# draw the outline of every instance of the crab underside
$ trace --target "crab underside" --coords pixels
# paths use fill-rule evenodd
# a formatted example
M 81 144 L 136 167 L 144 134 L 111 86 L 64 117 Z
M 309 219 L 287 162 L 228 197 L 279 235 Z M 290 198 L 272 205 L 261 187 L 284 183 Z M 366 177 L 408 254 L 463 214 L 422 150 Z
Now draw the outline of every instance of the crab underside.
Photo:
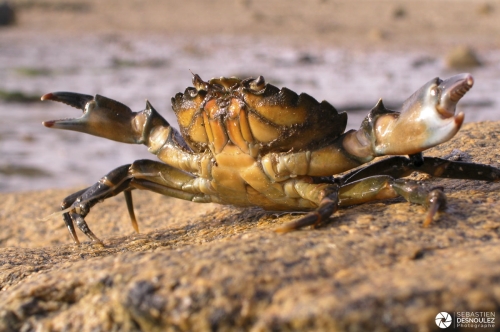
M 46 127 L 78 131 L 122 142 L 146 145 L 161 161 L 141 160 L 114 169 L 93 185 L 66 197 L 62 202 L 63 218 L 75 243 L 79 243 L 74 224 L 93 241 L 101 242 L 89 228 L 84 219 L 94 204 L 123 191 L 134 228 L 138 228 L 132 205 L 131 190 L 141 189 L 196 202 L 213 202 L 238 206 L 259 206 L 270 211 L 310 211 L 295 221 L 276 229 L 283 232 L 321 223 L 329 218 L 339 207 L 400 196 L 411 202 L 427 206 L 429 211 L 424 221 L 425 226 L 430 224 L 437 211 L 445 207 L 446 201 L 442 188 L 434 188 L 403 178 L 415 171 L 441 177 L 499 181 L 500 170 L 488 165 L 467 163 L 423 156 L 422 151 L 449 140 L 459 130 L 464 118 L 464 113 L 455 114 L 456 104 L 474 84 L 470 74 L 460 74 L 445 80 L 433 79 L 410 96 L 398 111 L 387 110 L 380 100 L 368 114 L 358 130 L 345 131 L 347 115 L 339 112 L 326 101 L 319 102 L 307 94 L 297 94 L 286 88 L 279 89 L 265 82 L 263 76 L 243 80 L 223 77 L 205 82 L 197 75 L 193 75 L 193 86 L 172 98 L 172 106 L 178 120 L 180 132 L 171 127 L 147 101 L 145 110 L 133 112 L 126 106 L 109 98 L 68 92 L 57 92 L 44 95 L 42 99 L 62 102 L 82 110 L 84 114 L 79 118 L 43 122 Z M 364 167 L 362 165 L 384 154 L 394 156 Z

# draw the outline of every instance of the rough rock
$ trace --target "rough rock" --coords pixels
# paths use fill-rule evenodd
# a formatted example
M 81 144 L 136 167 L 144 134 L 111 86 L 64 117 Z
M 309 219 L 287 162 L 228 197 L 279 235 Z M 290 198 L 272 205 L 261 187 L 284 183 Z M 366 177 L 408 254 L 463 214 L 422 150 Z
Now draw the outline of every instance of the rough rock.
M 14 8 L 7 2 L 5 1 L 1 3 L 0 4 L 0 27 L 9 26 L 14 24 L 16 19 L 14 18 L 16 17 Z
M 456 47 L 452 48 L 445 56 L 445 62 L 447 67 L 453 69 L 457 69 L 461 70 L 466 69 L 470 69 L 476 67 L 483 65 L 482 64 L 478 57 L 476 53 L 472 48 L 463 45 Z
M 80 245 L 73 245 L 60 217 L 39 220 L 56 210 L 61 199 L 72 191 L 54 190 L 0 195 L 0 331 L 30 330 L 129 331 L 249 330 L 254 331 L 299 330 L 378 331 L 391 330 L 420 331 L 437 330 L 434 320 L 438 312 L 481 311 L 500 313 L 500 184 L 475 181 L 434 179 L 419 175 L 420 179 L 444 186 L 449 206 L 428 229 L 421 226 L 425 208 L 397 199 L 342 209 L 322 227 L 279 235 L 271 230 L 295 217 L 288 215 L 274 216 L 253 208 L 244 210 L 227 207 L 189 203 L 145 192 L 134 192 L 141 233 L 136 235 L 130 226 L 123 197 L 109 199 L 92 210 L 88 218 L 89 225 L 104 242 L 104 247 L 84 242 Z M 429 151 L 428 155 L 443 156 L 452 154 L 472 161 L 500 166 L 500 122 L 468 124 L 451 142 Z

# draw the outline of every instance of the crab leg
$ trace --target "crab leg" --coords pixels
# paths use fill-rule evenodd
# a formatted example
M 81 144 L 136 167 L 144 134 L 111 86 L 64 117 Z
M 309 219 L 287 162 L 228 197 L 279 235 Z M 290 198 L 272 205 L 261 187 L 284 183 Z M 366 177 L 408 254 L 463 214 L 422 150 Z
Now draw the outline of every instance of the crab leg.
M 125 190 L 123 191 L 126 202 L 127 208 L 131 221 L 133 227 L 136 232 L 139 233 L 139 229 L 138 225 L 133 206 L 133 202 L 131 190 Z
M 409 179 L 394 179 L 393 177 L 384 175 L 370 177 L 344 185 L 340 188 L 339 195 L 339 206 L 348 206 L 377 200 L 393 198 L 400 196 L 404 197 L 409 202 L 423 205 L 428 208 L 428 212 L 423 224 L 425 227 L 429 225 L 433 219 L 437 211 L 445 208 L 446 204 L 446 198 L 441 188 L 429 188 L 425 185 Z
M 400 156 L 391 157 L 347 174 L 341 178 L 340 183 L 346 184 L 368 177 L 378 175 L 388 175 L 395 178 L 399 178 L 407 176 L 415 171 L 428 174 L 435 177 L 461 179 L 491 181 L 495 182 L 500 180 L 500 169 L 487 165 L 447 160 L 446 159 L 431 157 L 422 157 L 419 153 L 419 157 L 408 158 Z
M 217 201 L 216 193 L 209 180 L 191 175 L 192 174 L 181 171 L 173 167 L 163 163 L 150 160 L 140 160 L 134 162 L 129 169 L 129 175 L 132 179 L 130 185 L 131 187 L 139 189 L 147 189 L 165 195 L 191 201 L 204 203 L 207 202 Z
M 217 197 L 210 195 L 213 191 L 208 182 L 189 174 L 162 163 L 149 160 L 139 160 L 132 164 L 122 165 L 109 173 L 92 186 L 66 197 L 61 206 L 65 210 L 70 210 L 63 214 L 64 220 L 75 243 L 79 243 L 73 224 L 76 223 L 77 227 L 94 242 L 102 243 L 89 228 L 84 218 L 95 204 L 105 199 L 124 191 L 131 220 L 135 230 L 138 231 L 133 210 L 130 190 L 136 189 L 146 189 L 177 198 L 199 202 L 207 202 L 216 201 Z
M 285 233 L 294 230 L 309 226 L 318 226 L 323 220 L 328 219 L 331 215 L 337 211 L 339 204 L 339 185 L 335 183 L 333 184 L 314 184 L 299 182 L 294 187 L 298 194 L 303 198 L 308 199 L 319 204 L 317 209 L 294 221 L 284 225 L 275 230 L 277 233 Z
M 101 242 L 88 227 L 83 217 L 65 212 L 63 215 L 63 219 L 75 244 L 79 244 L 80 242 L 74 228 L 73 218 L 78 221 L 77 226 L 91 239 L 96 242 Z M 75 192 L 64 199 L 61 205 L 63 211 L 73 207 L 70 211 L 74 210 L 74 205 L 86 200 L 84 196 L 89 196 L 89 192 L 96 196 L 95 191 L 91 190 L 92 186 L 76 192 Z M 133 207 L 132 195 L 130 190 L 123 190 L 130 218 L 133 228 L 139 234 L 139 230 Z M 111 181 L 118 180 L 122 177 L 127 165 L 125 165 L 114 170 L 106 175 L 106 179 L 108 183 L 108 188 Z M 120 192 L 120 186 L 111 191 L 105 198 L 114 196 Z M 86 203 L 89 204 L 88 208 L 89 208 L 99 201 L 97 201 L 99 195 L 93 199 L 87 200 Z
M 80 243 L 77 234 L 76 234 L 73 221 L 70 216 L 68 212 L 63 214 L 63 219 L 73 240 L 76 244 Z M 79 197 L 86 191 L 90 188 L 86 188 L 84 189 L 76 192 L 70 195 L 64 199 L 61 205 L 61 210 L 65 210 L 71 206 L 76 200 Z
M 200 175 L 201 156 L 192 152 L 178 131 L 169 124 L 153 107 L 147 100 L 145 110 L 138 112 L 134 112 L 125 105 L 109 98 L 99 95 L 94 96 L 68 92 L 53 92 L 45 95 L 40 99 L 61 102 L 83 111 L 83 115 L 79 118 L 45 121 L 44 126 L 51 128 L 77 131 L 101 137 L 120 142 L 132 144 L 145 144 L 151 153 L 155 154 L 166 163 L 184 171 Z
M 124 190 L 129 188 L 130 179 L 128 176 L 128 169 L 130 165 L 123 165 L 112 171 L 102 178 L 95 184 L 83 190 L 77 192 L 65 198 L 61 206 L 63 210 L 69 208 L 69 212 L 63 213 L 63 218 L 75 243 L 78 244 L 79 240 L 74 229 L 73 222 L 75 222 L 78 228 L 94 242 L 101 243 L 101 242 L 90 229 L 84 219 L 89 212 L 91 207 L 100 201 L 116 195 Z
M 315 226 L 319 224 L 324 220 L 329 218 L 339 207 L 355 205 L 373 201 L 382 200 L 401 196 L 410 202 L 426 206 L 429 209 L 423 224 L 425 228 L 431 223 L 438 210 L 442 210 L 446 205 L 446 198 L 441 188 L 428 188 L 424 185 L 412 180 L 404 179 L 394 179 L 393 177 L 385 175 L 380 175 L 367 178 L 341 186 L 334 184 L 327 185 L 323 184 L 313 185 L 317 188 L 309 188 L 309 193 L 301 195 L 314 201 L 315 191 L 319 189 L 320 203 L 317 209 L 294 221 L 286 224 L 275 230 L 277 232 L 282 233 L 302 228 L 308 226 Z

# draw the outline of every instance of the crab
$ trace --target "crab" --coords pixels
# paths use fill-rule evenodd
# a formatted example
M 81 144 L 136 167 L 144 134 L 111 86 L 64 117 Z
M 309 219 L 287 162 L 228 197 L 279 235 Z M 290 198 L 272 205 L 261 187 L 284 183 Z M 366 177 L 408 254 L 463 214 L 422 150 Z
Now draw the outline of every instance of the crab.
M 244 79 L 220 77 L 205 81 L 193 73 L 192 86 L 172 97 L 172 108 L 176 115 L 180 130 L 174 128 L 146 101 L 146 108 L 138 113 L 118 102 L 100 95 L 94 96 L 68 92 L 47 93 L 40 99 L 61 102 L 83 110 L 83 117 L 42 122 L 46 127 L 77 131 L 121 142 L 146 145 L 161 161 L 139 160 L 112 170 L 96 183 L 65 198 L 61 206 L 64 221 L 75 243 L 79 243 L 74 224 L 93 242 L 102 243 L 90 229 L 84 219 L 94 204 L 123 192 L 133 227 L 139 231 L 133 208 L 131 190 L 141 189 L 195 202 L 211 202 L 242 207 L 258 206 L 268 211 L 305 211 L 303 215 L 275 230 L 285 232 L 325 222 L 340 207 L 402 196 L 408 201 L 426 206 L 428 211 L 422 225 L 428 226 L 447 202 L 442 188 L 433 188 L 405 177 L 416 171 L 439 177 L 499 181 L 500 169 L 490 166 L 422 156 L 422 151 L 447 141 L 455 135 L 463 123 L 464 114 L 455 112 L 457 103 L 474 84 L 471 74 L 460 74 L 444 80 L 437 78 L 430 80 L 407 99 L 398 111 L 387 110 L 380 99 L 366 117 L 358 130 L 345 131 L 348 114 L 339 112 L 326 101 L 319 102 L 305 93 L 299 95 L 284 87 L 280 89 L 266 82 L 262 76 Z M 365 166 L 361 166 L 379 156 L 392 156 Z

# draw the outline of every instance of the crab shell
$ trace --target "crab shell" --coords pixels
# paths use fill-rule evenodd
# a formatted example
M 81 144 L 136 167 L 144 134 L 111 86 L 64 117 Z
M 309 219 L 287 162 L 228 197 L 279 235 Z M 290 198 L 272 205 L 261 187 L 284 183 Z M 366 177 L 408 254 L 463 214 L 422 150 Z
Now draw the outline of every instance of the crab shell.
M 272 151 L 279 152 L 309 149 L 328 144 L 344 132 L 348 115 L 344 112 L 339 114 L 333 106 L 325 101 L 319 102 L 305 93 L 299 95 L 286 88 L 279 89 L 271 84 L 266 84 L 262 76 L 243 80 L 223 77 L 203 82 L 198 75 L 194 75 L 193 82 L 194 87 L 187 88 L 184 93 L 178 93 L 172 100 L 172 105 L 178 121 L 182 135 L 191 149 L 197 153 L 209 149 L 215 154 L 221 153 L 228 144 L 237 146 L 241 151 L 254 157 Z

